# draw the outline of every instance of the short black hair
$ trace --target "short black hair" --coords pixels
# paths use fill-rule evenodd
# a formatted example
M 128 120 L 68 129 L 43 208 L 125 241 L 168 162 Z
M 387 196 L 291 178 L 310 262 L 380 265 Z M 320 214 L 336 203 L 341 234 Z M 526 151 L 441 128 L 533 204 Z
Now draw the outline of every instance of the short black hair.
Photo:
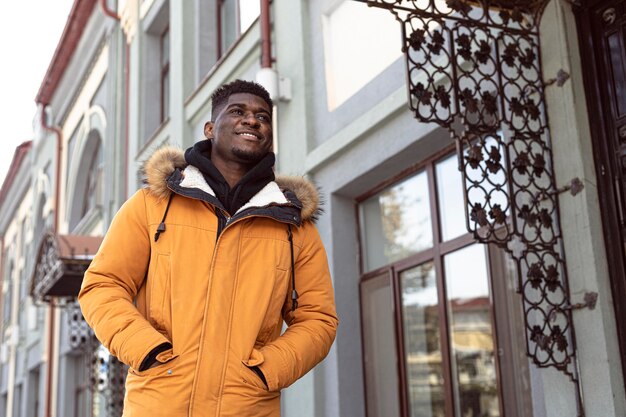
M 227 103 L 228 99 L 232 94 L 243 93 L 253 94 L 263 99 L 267 103 L 270 110 L 270 117 L 273 112 L 273 102 L 269 94 L 265 88 L 259 84 L 255 82 L 238 79 L 234 81 L 223 85 L 215 90 L 211 96 L 212 106 L 212 111 L 211 118 L 214 121 L 222 107 Z

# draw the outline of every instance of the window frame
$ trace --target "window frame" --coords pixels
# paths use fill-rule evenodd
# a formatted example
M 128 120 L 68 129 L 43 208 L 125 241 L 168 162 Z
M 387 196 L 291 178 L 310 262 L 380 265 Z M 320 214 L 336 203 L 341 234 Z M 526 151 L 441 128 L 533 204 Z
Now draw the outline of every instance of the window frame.
M 359 273 L 359 305 L 362 310 L 362 283 L 385 274 L 389 277 L 393 300 L 392 308 L 393 312 L 397 361 L 396 365 L 399 391 L 399 408 L 401 417 L 410 417 L 409 385 L 407 378 L 408 373 L 406 361 L 404 324 L 402 302 L 401 273 L 430 261 L 434 265 L 437 291 L 437 309 L 439 317 L 439 332 L 441 348 L 445 416 L 456 416 L 459 405 L 455 399 L 454 374 L 451 341 L 451 333 L 444 263 L 444 256 L 478 243 L 473 234 L 468 232 L 442 242 L 442 231 L 440 205 L 437 187 L 436 165 L 447 158 L 454 155 L 455 146 L 451 145 L 380 183 L 369 191 L 355 198 L 355 209 L 358 235 Z M 360 204 L 384 190 L 420 172 L 425 172 L 427 176 L 433 245 L 407 257 L 369 271 L 365 269 L 364 243 L 362 237 Z M 493 338 L 493 348 L 495 359 L 495 380 L 500 416 L 505 416 L 505 394 L 503 390 L 499 351 L 498 329 L 495 305 L 493 295 L 492 255 L 490 248 L 485 252 L 489 293 L 489 308 Z M 363 338 L 363 322 L 361 314 L 360 320 L 361 332 L 362 366 L 365 371 L 365 344 Z M 366 378 L 364 374 L 363 384 L 364 394 L 367 399 Z M 369 415 L 368 405 L 365 403 L 365 415 Z
M 169 80 L 171 41 L 169 23 L 160 35 L 159 40 L 159 51 L 160 83 L 160 124 L 162 124 L 169 119 L 169 100 L 166 102 L 166 97 L 169 99 L 169 91 L 165 91 L 170 89 L 170 78 Z M 166 35 L 168 38 L 167 56 L 165 57 L 165 51 L 164 42 Z M 167 86 L 166 83 L 166 78 L 167 80 Z
M 223 20 L 222 15 L 224 4 L 227 0 L 217 0 L 217 11 L 216 15 L 217 25 L 217 38 L 216 36 L 217 44 L 217 56 L 218 60 L 223 56 L 225 52 L 228 48 L 223 48 Z M 236 31 L 239 32 L 239 1 L 235 0 L 235 23 Z M 237 37 L 240 36 L 237 32 Z
M 101 160 L 103 156 L 102 141 L 103 140 L 99 139 L 92 154 L 90 162 L 87 168 L 87 175 L 84 193 L 82 197 L 81 212 L 80 218 L 81 220 L 87 216 L 91 211 L 96 209 L 100 204 L 100 189 L 102 185 L 103 162 Z
M 231 0 L 235 2 L 235 30 L 236 28 L 235 36 L 232 43 L 226 46 L 222 44 L 224 40 L 223 33 L 223 23 L 222 13 L 225 2 L 230 0 L 217 0 L 216 24 L 217 32 L 216 41 L 217 61 L 219 62 L 224 55 L 237 44 L 239 40 L 250 28 L 254 23 L 254 21 L 260 17 L 260 13 L 255 20 L 253 20 L 249 27 L 244 31 L 241 30 L 241 0 Z

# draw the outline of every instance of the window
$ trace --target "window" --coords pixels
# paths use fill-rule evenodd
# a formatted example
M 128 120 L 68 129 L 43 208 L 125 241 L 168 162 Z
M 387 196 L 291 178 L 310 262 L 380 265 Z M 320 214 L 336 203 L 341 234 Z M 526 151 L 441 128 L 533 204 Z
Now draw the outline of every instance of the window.
M 14 387 L 13 409 L 13 416 L 20 416 L 21 414 L 22 398 L 22 383 L 18 384 Z
M 254 22 L 260 14 L 260 0 L 218 0 L 219 9 L 218 14 L 219 39 L 218 42 L 218 56 L 222 56 L 235 42 Z
M 147 144 L 166 123 L 171 115 L 169 104 L 171 94 L 170 87 L 171 83 L 170 66 L 172 54 L 172 34 L 169 30 L 170 26 L 170 0 L 162 0 L 151 4 L 141 23 L 144 33 L 140 47 L 141 60 L 139 80 L 140 106 L 139 122 L 140 126 L 138 145 L 138 151 L 147 146 Z
M 20 227 L 20 255 L 24 260 L 28 259 L 28 253 L 30 246 L 27 241 L 28 217 L 24 217 L 21 222 Z M 20 286 L 19 297 L 20 303 L 23 303 L 28 295 L 28 279 L 26 273 L 27 268 L 23 266 L 20 271 Z M 19 316 L 22 318 L 22 315 Z
M 466 230 L 462 177 L 457 168 L 456 154 L 440 159 L 430 160 L 417 167 L 409 176 L 359 199 L 359 226 L 361 242 L 362 274 L 360 283 L 366 404 L 369 417 L 462 417 L 467 416 L 498 417 L 506 413 L 507 417 L 523 415 L 504 406 L 503 386 L 514 378 L 500 378 L 497 350 L 495 311 L 491 257 L 502 257 L 503 252 L 477 243 Z M 529 362 L 522 360 L 518 371 L 507 368 L 509 373 L 526 371 Z M 514 315 L 512 306 L 500 311 Z M 524 350 L 523 342 L 515 349 Z
M 14 261 L 11 259 L 8 264 L 7 274 L 5 276 L 2 293 L 3 297 L 3 331 L 9 327 L 11 323 L 11 317 L 13 298 L 13 290 L 14 282 L 13 278 L 14 270 Z
M 103 164 L 103 153 L 101 147 L 101 142 L 99 139 L 95 144 L 96 148 L 90 157 L 92 157 L 88 168 L 87 175 L 86 189 L 83 197 L 83 201 L 81 213 L 81 219 L 90 211 L 96 208 L 96 207 L 99 202 L 99 195 L 100 193 L 99 186 L 102 180 Z
M 93 130 L 88 133 L 84 139 L 84 144 L 80 152 L 80 156 L 76 158 L 77 167 L 75 172 L 83 173 L 85 174 L 73 177 L 73 188 L 68 193 L 68 210 L 69 230 L 73 233 L 85 233 L 84 227 L 90 222 L 97 218 L 100 209 L 102 204 L 104 161 L 103 143 L 100 134 L 97 130 Z
M 390 14 L 387 10 L 368 7 L 364 4 L 352 1 L 344 1 L 322 17 L 322 25 L 324 44 L 324 53 L 326 80 L 327 106 L 331 112 L 351 97 L 394 62 L 402 56 L 401 48 L 390 48 L 389 45 L 397 45 L 399 41 L 401 32 L 401 26 Z
M 40 375 L 39 368 L 33 368 L 28 373 L 28 382 L 26 394 L 28 397 L 26 405 L 27 409 L 26 412 L 26 416 L 31 417 L 35 417 L 39 416 L 39 405 L 40 383 Z
M 102 397 L 98 396 L 98 391 L 92 393 L 92 388 L 91 384 L 96 382 L 91 380 L 90 375 L 93 372 L 91 368 L 99 366 L 100 361 L 94 361 L 89 354 L 74 356 L 68 356 L 65 365 L 67 374 L 72 376 L 69 380 L 66 398 L 72 398 L 74 404 L 66 406 L 68 411 L 73 409 L 73 413 L 74 417 L 100 415 L 104 415 L 103 410 L 98 413 L 94 412 L 100 405 L 103 401 L 97 401 Z
M 169 118 L 170 114 L 169 109 L 170 85 L 170 76 L 169 72 L 170 56 L 170 50 L 169 27 L 161 34 L 160 49 L 160 63 L 161 73 L 160 84 L 161 88 L 160 93 L 160 122 L 162 123 Z

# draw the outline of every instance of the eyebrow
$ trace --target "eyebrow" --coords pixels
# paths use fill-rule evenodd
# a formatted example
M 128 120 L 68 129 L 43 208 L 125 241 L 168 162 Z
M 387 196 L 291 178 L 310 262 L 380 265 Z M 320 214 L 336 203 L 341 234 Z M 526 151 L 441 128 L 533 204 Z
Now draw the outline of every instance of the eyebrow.
M 233 108 L 240 108 L 247 109 L 248 107 L 246 104 L 242 103 L 233 103 L 227 105 L 226 110 Z M 259 109 L 254 113 L 265 113 L 269 115 L 271 114 L 269 111 L 261 107 L 259 107 Z

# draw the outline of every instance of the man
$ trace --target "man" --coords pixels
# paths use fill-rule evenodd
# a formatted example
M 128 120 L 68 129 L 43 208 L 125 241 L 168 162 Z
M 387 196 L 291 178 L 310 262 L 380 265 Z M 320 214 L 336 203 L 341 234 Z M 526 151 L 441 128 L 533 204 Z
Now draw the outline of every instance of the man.
M 238 80 L 220 87 L 212 96 L 212 121 L 205 124 L 206 139 L 183 152 L 169 147 L 157 151 L 146 164 L 147 188 L 140 190 L 119 209 L 98 252 L 85 275 L 79 299 L 84 316 L 103 345 L 130 368 L 126 383 L 124 417 L 280 416 L 279 391 L 299 379 L 326 356 L 333 341 L 338 323 L 325 251 L 313 222 L 318 211 L 317 189 L 302 178 L 274 178 L 272 144 L 272 100 L 259 84 Z M 283 320 L 287 323 L 287 330 L 281 335 Z

